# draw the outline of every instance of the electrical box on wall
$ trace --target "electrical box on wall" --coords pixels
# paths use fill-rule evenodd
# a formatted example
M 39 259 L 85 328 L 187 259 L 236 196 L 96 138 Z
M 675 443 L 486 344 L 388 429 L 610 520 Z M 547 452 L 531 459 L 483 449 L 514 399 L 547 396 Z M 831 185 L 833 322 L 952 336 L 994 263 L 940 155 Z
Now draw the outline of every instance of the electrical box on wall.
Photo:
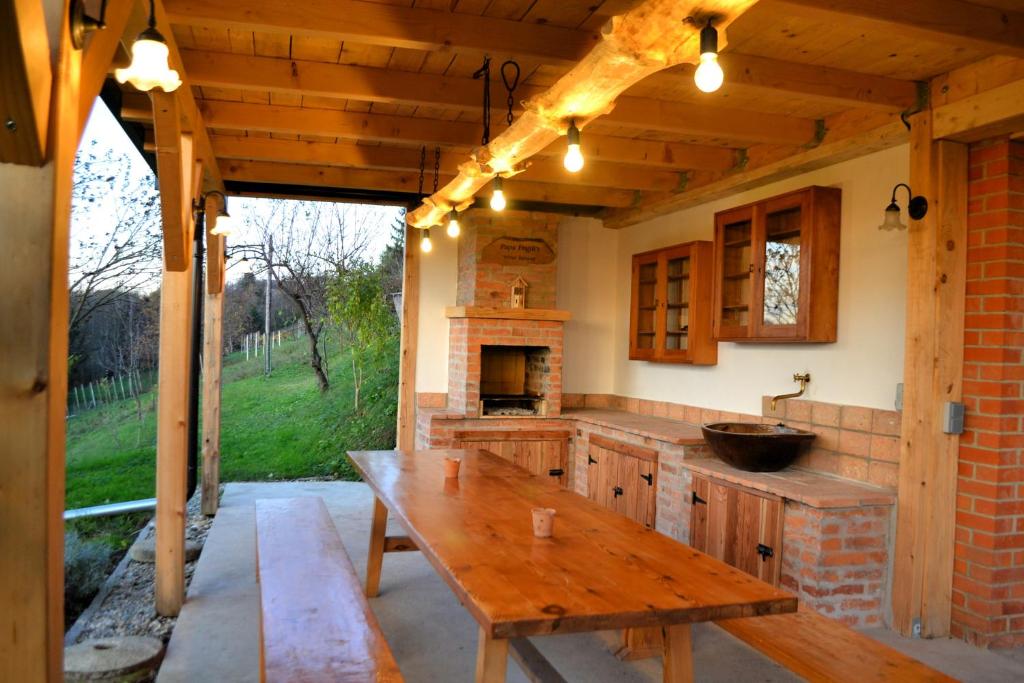
M 964 430 L 964 425 L 965 407 L 963 403 L 957 402 L 945 402 L 943 408 L 943 432 L 949 434 L 962 434 Z
M 895 410 L 899 411 L 903 411 L 903 401 L 904 385 L 902 382 L 896 384 L 896 392 L 894 404 Z

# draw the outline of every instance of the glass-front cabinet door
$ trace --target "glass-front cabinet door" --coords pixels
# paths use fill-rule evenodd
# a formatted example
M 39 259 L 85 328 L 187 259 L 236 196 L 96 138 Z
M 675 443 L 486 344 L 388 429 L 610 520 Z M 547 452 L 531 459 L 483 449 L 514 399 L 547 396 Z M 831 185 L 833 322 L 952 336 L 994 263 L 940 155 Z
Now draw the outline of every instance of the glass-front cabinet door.
M 660 298 L 664 303 L 660 310 L 664 332 L 663 355 L 666 359 L 685 358 L 689 347 L 691 291 L 691 255 L 689 246 L 682 246 L 662 252 L 660 259 L 664 274 L 664 292 Z
M 803 253 L 806 194 L 787 196 L 767 202 L 758 209 L 762 234 L 758 241 L 759 251 L 756 267 L 757 277 L 757 315 L 754 321 L 756 335 L 764 337 L 791 337 L 800 333 L 806 310 L 805 271 L 802 267 Z
M 743 207 L 716 216 L 716 244 L 720 245 L 717 262 L 719 294 L 717 298 L 716 337 L 724 339 L 745 337 L 749 335 L 754 279 L 754 212 L 753 207 Z
M 632 295 L 630 337 L 630 359 L 652 359 L 658 344 L 657 313 L 659 306 L 659 259 L 657 253 L 639 255 L 634 258 L 632 270 Z

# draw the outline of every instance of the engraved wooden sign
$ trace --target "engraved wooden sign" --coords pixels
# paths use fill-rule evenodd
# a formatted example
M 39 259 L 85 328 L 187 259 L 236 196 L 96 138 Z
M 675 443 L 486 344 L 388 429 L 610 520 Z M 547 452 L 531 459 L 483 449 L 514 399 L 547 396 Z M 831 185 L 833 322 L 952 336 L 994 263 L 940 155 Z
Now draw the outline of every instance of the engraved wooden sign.
M 483 248 L 479 261 L 487 264 L 510 265 L 538 265 L 551 263 L 555 258 L 555 252 L 545 240 L 538 238 L 505 237 L 496 238 Z

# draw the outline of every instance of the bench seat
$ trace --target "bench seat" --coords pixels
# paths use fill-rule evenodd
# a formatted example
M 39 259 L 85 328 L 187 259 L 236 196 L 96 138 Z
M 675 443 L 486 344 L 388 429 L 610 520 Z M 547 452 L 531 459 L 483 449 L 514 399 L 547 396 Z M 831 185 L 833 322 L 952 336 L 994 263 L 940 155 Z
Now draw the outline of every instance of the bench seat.
M 894 649 L 876 641 L 802 605 L 796 613 L 726 620 L 715 622 L 718 626 L 781 665 L 811 682 L 826 681 L 837 683 L 905 683 L 921 681 L 936 682 L 952 682 L 956 680 Z
M 403 681 L 399 669 L 363 593 L 361 584 L 321 498 L 260 499 L 256 503 L 257 567 L 260 588 L 261 616 L 260 628 L 261 679 L 264 683 L 301 682 L 386 683 Z

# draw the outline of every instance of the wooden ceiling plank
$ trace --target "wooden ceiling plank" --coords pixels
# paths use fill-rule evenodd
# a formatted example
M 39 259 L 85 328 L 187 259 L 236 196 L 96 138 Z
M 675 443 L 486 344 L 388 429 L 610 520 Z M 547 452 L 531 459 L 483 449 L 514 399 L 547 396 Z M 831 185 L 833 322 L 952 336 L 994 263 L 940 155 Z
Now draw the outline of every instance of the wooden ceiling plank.
M 294 133 L 407 144 L 425 144 L 469 150 L 479 143 L 479 125 L 475 123 L 372 114 L 365 114 L 319 109 L 255 105 L 240 103 L 205 101 L 202 105 L 203 115 L 212 127 L 226 130 L 271 133 Z M 592 135 L 584 135 L 583 144 L 588 156 L 597 160 L 651 166 L 664 169 L 685 170 L 696 168 L 711 170 L 725 170 L 736 165 L 737 151 L 729 148 Z M 135 107 L 129 99 L 121 114 L 129 120 L 146 121 L 150 115 L 148 111 Z M 562 156 L 565 150 L 556 143 L 539 153 L 545 156 Z
M 783 13 L 793 14 L 826 21 L 835 21 L 839 15 L 844 23 L 885 35 L 898 35 L 901 40 L 916 39 L 948 44 L 955 43 L 990 53 L 1024 57 L 1024 13 L 983 6 L 962 0 L 770 0 L 769 5 Z
M 431 51 L 456 49 L 498 56 L 518 56 L 556 62 L 575 62 L 598 42 L 598 35 L 571 29 L 426 9 L 388 5 L 360 0 L 307 0 L 299 5 L 285 0 L 249 0 L 243 10 L 234 0 L 165 0 L 173 24 L 244 29 L 267 33 L 320 36 L 339 40 Z
M 406 192 L 414 194 L 418 192 L 418 171 L 383 171 L 312 165 L 252 161 L 220 160 L 221 172 L 227 180 L 294 185 L 321 186 L 339 188 Z M 634 204 L 636 196 L 632 191 L 533 182 L 517 179 L 509 182 L 506 189 L 509 199 L 584 206 L 625 207 Z M 441 175 L 440 182 L 449 182 L 453 176 Z
M 304 141 L 298 144 L 274 140 L 257 140 L 234 136 L 216 136 L 212 139 L 215 153 L 219 159 L 233 159 L 405 171 L 418 170 L 420 157 L 419 148 L 376 145 L 361 145 L 349 142 L 331 143 Z M 557 157 L 548 157 L 535 160 L 523 175 L 525 179 L 541 182 L 566 183 L 570 181 L 576 184 L 638 190 L 676 190 L 681 184 L 680 174 L 592 160 L 577 177 L 569 177 Z M 440 169 L 443 174 L 455 175 L 462 157 L 446 150 L 441 156 Z

